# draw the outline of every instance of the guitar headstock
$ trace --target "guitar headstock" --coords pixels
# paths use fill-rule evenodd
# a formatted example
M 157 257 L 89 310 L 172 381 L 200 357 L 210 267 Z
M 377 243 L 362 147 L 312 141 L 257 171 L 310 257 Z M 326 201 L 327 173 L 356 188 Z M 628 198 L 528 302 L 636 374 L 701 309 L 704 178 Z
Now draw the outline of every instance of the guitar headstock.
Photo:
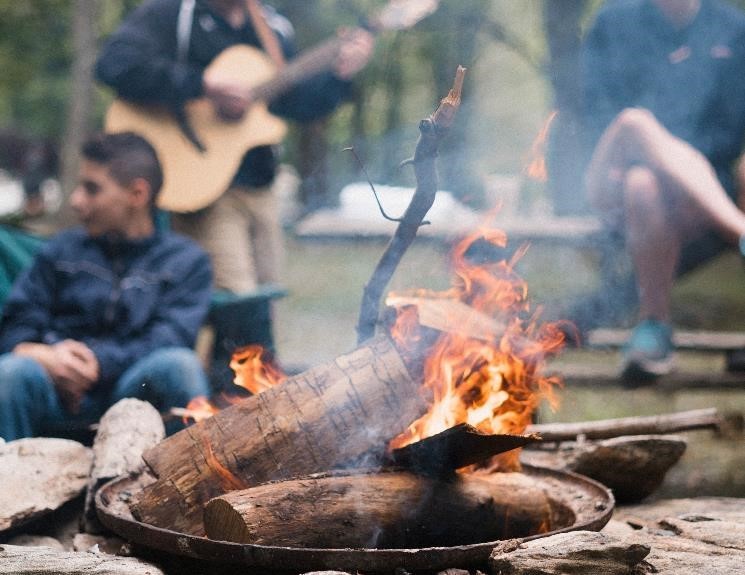
M 410 28 L 416 24 L 422 19 L 436 11 L 439 5 L 439 0 L 389 0 L 385 7 L 378 13 L 371 23 L 376 30 L 398 30 Z

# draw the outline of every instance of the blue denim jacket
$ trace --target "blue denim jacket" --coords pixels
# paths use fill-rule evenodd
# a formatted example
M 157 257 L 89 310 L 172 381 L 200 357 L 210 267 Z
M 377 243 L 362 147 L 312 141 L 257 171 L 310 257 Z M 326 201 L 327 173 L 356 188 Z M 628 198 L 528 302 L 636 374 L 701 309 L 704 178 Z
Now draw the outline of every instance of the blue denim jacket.
M 194 346 L 198 331 L 207 313 L 210 301 L 212 276 L 208 256 L 190 240 L 169 232 L 156 232 L 153 236 L 137 241 L 116 241 L 88 236 L 82 228 L 76 228 L 59 234 L 44 245 L 31 266 L 17 280 L 5 304 L 0 322 L 0 353 L 11 352 L 16 344 L 26 341 L 52 344 L 65 339 L 84 341 L 92 350 L 100 363 L 100 384 L 110 385 L 133 363 L 158 348 L 169 346 Z

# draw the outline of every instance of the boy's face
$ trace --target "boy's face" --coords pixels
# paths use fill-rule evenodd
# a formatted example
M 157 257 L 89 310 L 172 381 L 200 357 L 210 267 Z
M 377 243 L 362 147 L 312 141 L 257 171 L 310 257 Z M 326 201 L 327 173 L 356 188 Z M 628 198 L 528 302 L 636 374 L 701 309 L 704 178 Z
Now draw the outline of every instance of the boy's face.
M 120 184 L 111 177 L 108 167 L 83 158 L 79 174 L 79 182 L 70 197 L 70 204 L 80 222 L 91 236 L 114 235 L 126 235 L 136 213 L 136 208 L 132 192 L 129 188 Z

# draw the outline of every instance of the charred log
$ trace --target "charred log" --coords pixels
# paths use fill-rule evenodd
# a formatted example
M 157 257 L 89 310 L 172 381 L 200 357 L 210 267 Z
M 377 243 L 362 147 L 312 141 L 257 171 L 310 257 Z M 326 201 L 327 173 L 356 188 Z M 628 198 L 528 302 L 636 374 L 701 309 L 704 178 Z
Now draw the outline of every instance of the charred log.
M 380 464 L 386 444 L 426 410 L 426 403 L 419 392 L 419 379 L 412 378 L 390 339 L 380 336 L 353 352 L 288 379 L 282 384 L 230 407 L 212 417 L 170 437 L 145 453 L 143 457 L 158 480 L 138 493 L 131 507 L 135 517 L 150 524 L 192 534 L 203 534 L 202 509 L 207 501 L 230 490 L 249 487 L 270 481 L 314 473 L 344 466 L 348 462 L 368 456 L 370 465 Z
M 207 535 L 213 539 L 245 543 L 312 548 L 411 548 L 462 545 L 531 535 L 549 528 L 552 516 L 549 496 L 534 482 L 520 474 L 508 473 L 491 476 L 456 476 L 448 480 L 433 479 L 408 472 L 387 472 L 383 473 L 316 477 L 272 483 L 245 490 L 235 491 L 211 500 L 205 507 L 204 519 Z M 312 524 L 323 528 L 311 529 Z

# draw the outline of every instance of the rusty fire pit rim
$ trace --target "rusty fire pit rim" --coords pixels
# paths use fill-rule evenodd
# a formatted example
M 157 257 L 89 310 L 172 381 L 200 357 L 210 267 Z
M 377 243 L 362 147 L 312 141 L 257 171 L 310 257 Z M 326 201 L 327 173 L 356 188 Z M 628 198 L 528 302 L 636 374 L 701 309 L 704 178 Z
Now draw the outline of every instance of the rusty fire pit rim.
M 113 511 L 111 497 L 116 498 L 137 482 L 138 476 L 125 474 L 108 481 L 96 492 L 95 503 L 98 517 L 105 526 L 131 542 L 169 553 L 217 562 L 257 566 L 272 569 L 364 569 L 375 571 L 401 567 L 417 570 L 443 569 L 453 565 L 464 566 L 485 563 L 494 547 L 506 540 L 500 540 L 448 547 L 398 548 L 373 549 L 365 548 L 309 548 L 265 545 L 212 540 L 206 537 L 182 533 L 141 522 L 132 517 L 126 504 L 128 517 L 118 515 Z M 578 530 L 600 530 L 611 518 L 615 505 L 613 494 L 607 487 L 592 479 L 574 472 L 524 464 L 521 471 L 551 481 L 560 481 L 566 489 L 568 480 L 576 491 L 584 491 L 587 497 L 594 500 L 592 517 L 587 510 L 573 524 L 548 532 L 515 539 L 521 542 Z M 382 471 L 374 470 L 346 469 L 310 474 L 290 479 L 330 476 L 339 476 Z M 554 498 L 559 503 L 567 506 L 578 516 L 570 501 Z

